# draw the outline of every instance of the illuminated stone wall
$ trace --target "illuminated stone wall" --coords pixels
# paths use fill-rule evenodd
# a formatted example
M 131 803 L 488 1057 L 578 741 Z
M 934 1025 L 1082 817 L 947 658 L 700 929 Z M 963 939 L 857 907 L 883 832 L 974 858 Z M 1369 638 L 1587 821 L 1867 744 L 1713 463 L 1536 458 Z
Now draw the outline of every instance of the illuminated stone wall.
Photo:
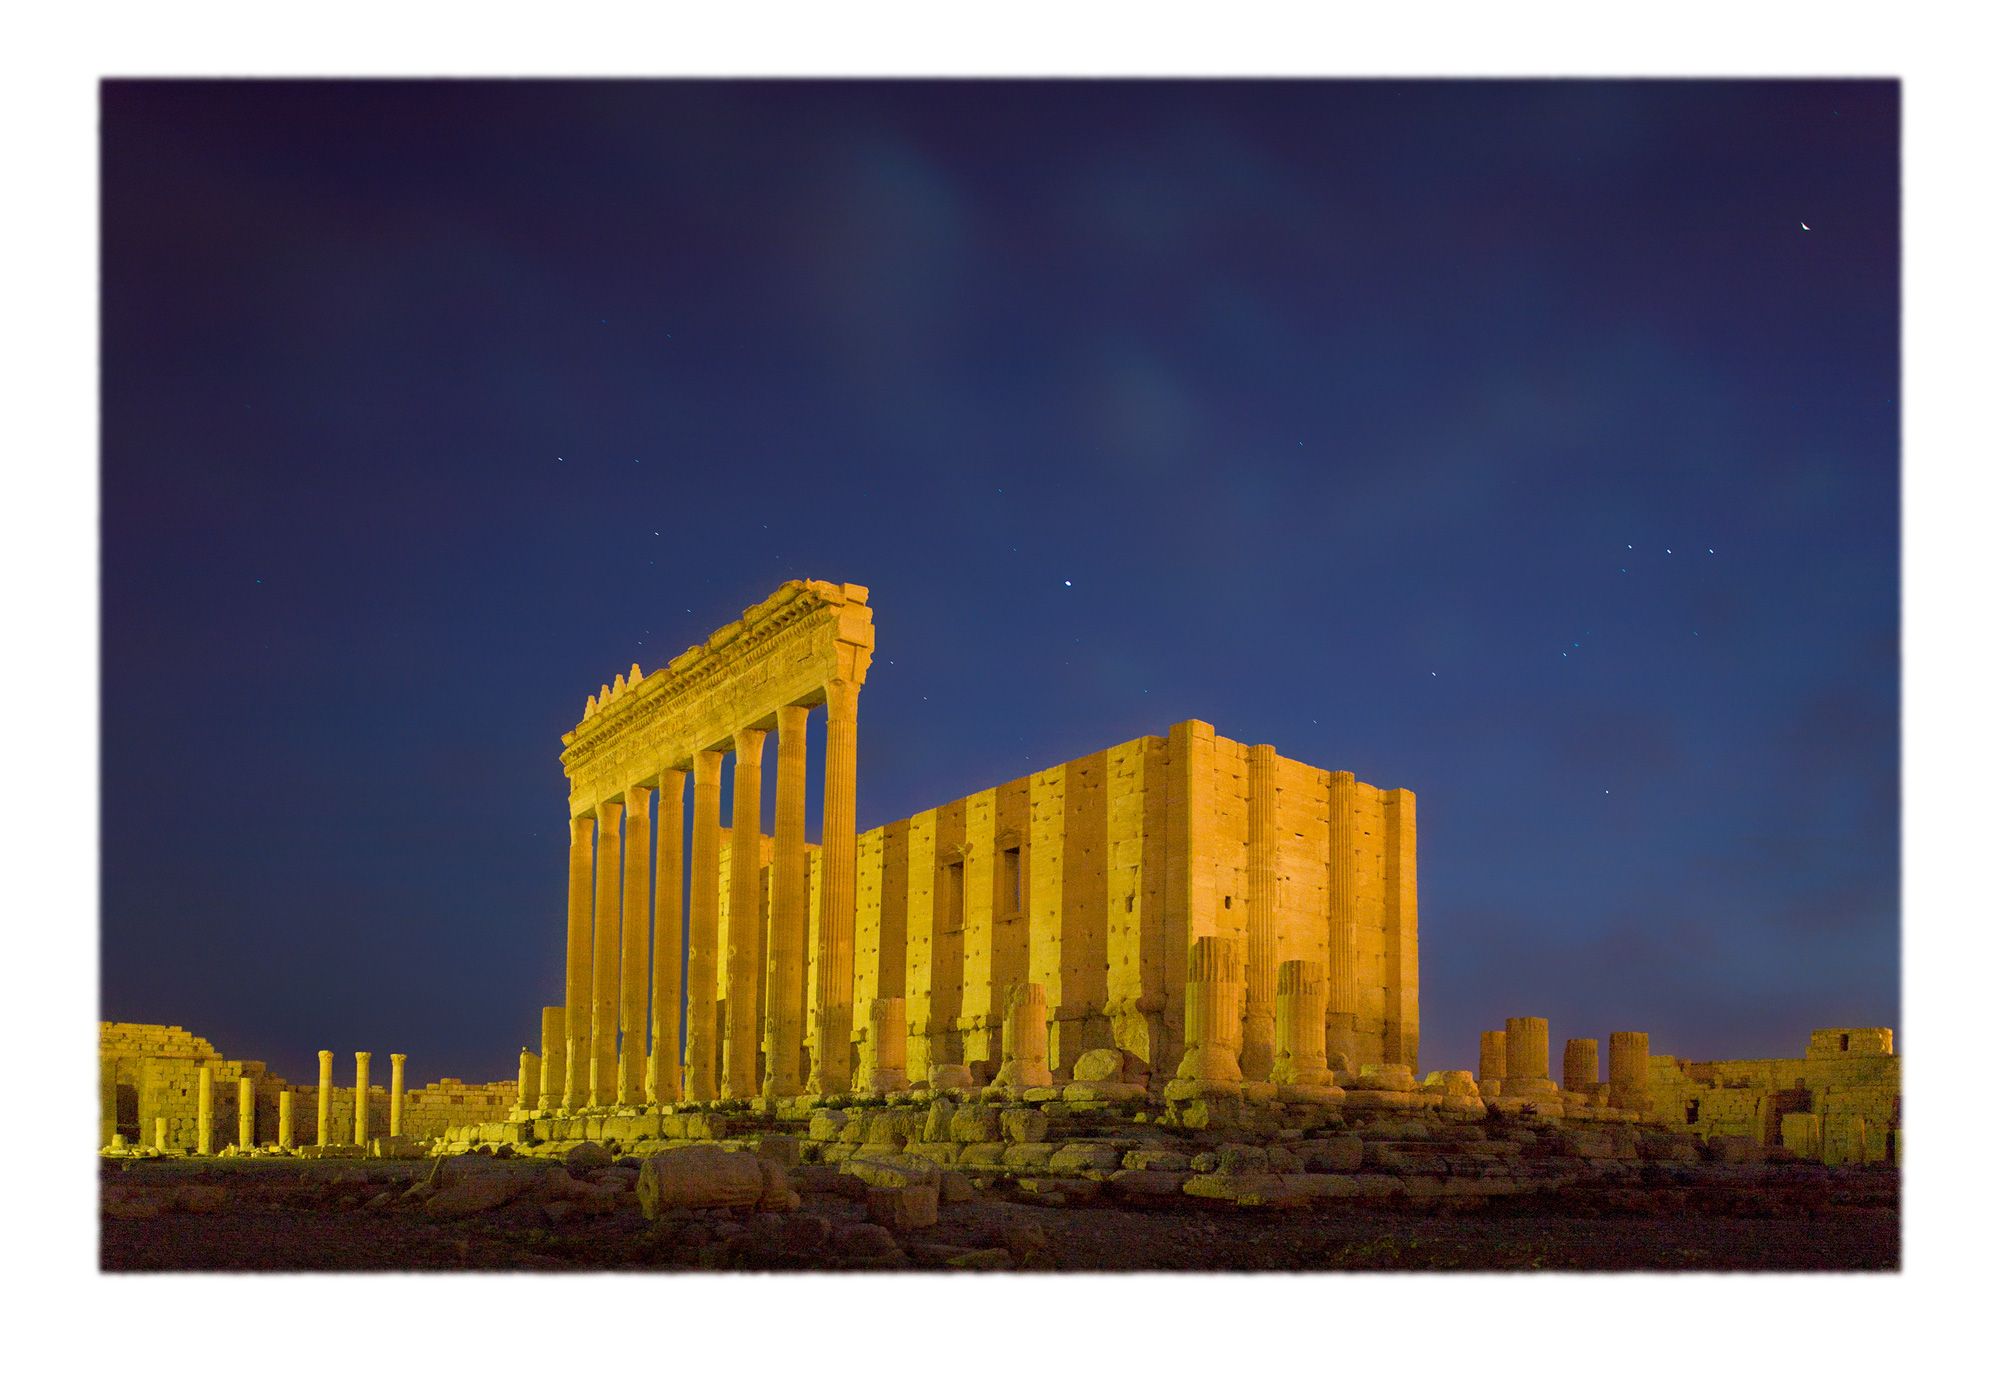
M 1655 1054 L 1647 1062 L 1652 1122 L 1705 1138 L 1725 1136 L 1746 1137 L 1771 1148 L 1782 1144 L 1784 1116 L 1810 1113 L 1823 1125 L 1858 1116 L 1866 1126 L 1862 1160 L 1875 1163 L 1897 1156 L 1896 1136 L 1900 1133 L 1900 1064 L 1889 1028 L 1833 1028 L 1814 1030 L 1803 1058 L 1691 1061 Z M 1822 1132 L 1822 1141 L 1840 1151 L 1844 1127 Z

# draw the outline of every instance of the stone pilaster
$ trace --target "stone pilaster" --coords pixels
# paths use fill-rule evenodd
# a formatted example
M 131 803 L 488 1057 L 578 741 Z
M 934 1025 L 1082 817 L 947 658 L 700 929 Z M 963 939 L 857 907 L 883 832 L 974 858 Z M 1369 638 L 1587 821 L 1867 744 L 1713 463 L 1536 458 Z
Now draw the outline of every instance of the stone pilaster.
M 1197 938 L 1189 951 L 1185 1019 L 1185 1052 L 1168 1092 L 1171 1097 L 1210 1092 L 1241 1084 L 1242 1077 L 1239 1060 L 1240 1028 L 1239 1007 L 1243 989 L 1243 959 L 1237 943 L 1226 936 L 1211 935 Z
M 282 1149 L 288 1151 L 295 1149 L 295 1104 L 294 1091 L 290 1089 L 282 1089 L 279 1094 L 278 1111 L 278 1146 Z
M 371 1052 L 358 1051 L 354 1054 L 356 1063 L 353 1138 L 355 1145 L 365 1147 L 369 1142 L 368 1132 L 369 1126 L 368 1105 Z
M 1330 858 L 1329 877 L 1328 1051 L 1352 1062 L 1357 1053 L 1358 1013 L 1358 986 L 1356 964 L 1358 933 L 1358 904 L 1355 814 L 1356 780 L 1352 771 L 1332 772 L 1329 793 Z
M 617 1077 L 618 971 L 620 912 L 620 852 L 622 799 L 600 802 L 597 813 L 591 1013 L 588 1070 L 588 1106 L 607 1107 L 615 1101 Z
M 1609 1049 L 1609 1104 L 1612 1108 L 1634 1111 L 1643 1115 L 1651 1109 L 1648 1075 L 1649 1055 L 1649 1037 L 1646 1032 L 1626 1032 L 1611 1033 Z
M 623 900 L 618 1008 L 619 1039 L 617 1049 L 616 1102 L 622 1106 L 635 1106 L 645 1101 L 646 1040 L 648 1027 L 648 981 L 650 946 L 651 854 L 650 788 L 633 785 L 624 794 L 625 825 L 623 847 Z
M 566 1008 L 562 1006 L 542 1007 L 539 1093 L 535 1107 L 542 1113 L 552 1112 L 561 1107 L 566 1065 Z
M 868 1069 L 868 1089 L 877 1094 L 899 1092 L 907 1088 L 907 1026 L 904 997 L 875 998 L 869 1006 Z
M 693 755 L 693 801 L 688 926 L 686 1066 L 686 1098 L 699 1103 L 717 1098 L 720 1047 L 716 1041 L 717 962 L 719 941 L 720 781 L 723 752 L 712 750 Z
M 1565 1042 L 1563 1065 L 1563 1090 L 1567 1093 L 1590 1093 L 1599 1082 L 1599 1048 L 1596 1039 L 1570 1039 Z
M 236 1082 L 237 1096 L 237 1144 L 239 1151 L 248 1152 L 255 1147 L 255 1085 L 248 1076 L 239 1076 Z
M 581 1108 L 587 1099 L 590 1057 L 591 987 L 592 864 L 595 820 L 588 815 L 572 817 L 568 885 L 565 985 L 564 1074 L 560 1107 L 568 1112 Z
M 1274 746 L 1266 744 L 1249 748 L 1248 876 L 1245 1004 L 1242 1031 L 1241 1069 L 1246 1079 L 1270 1081 L 1275 1051 L 1275 1005 L 1277 970 L 1276 898 L 1277 894 L 1276 779 L 1277 756 Z
M 995 1086 L 1013 1092 L 1052 1085 L 1053 1077 L 1048 1061 L 1048 1010 L 1045 989 L 1039 982 L 1013 984 L 1008 993 L 1002 1031 L 1002 1062 L 994 1081 Z
M 332 1146 L 332 1107 L 334 1083 L 333 1054 L 330 1050 L 319 1050 L 318 1055 L 317 1144 L 321 1148 Z
M 391 1079 L 389 1095 L 389 1136 L 399 1138 L 402 1134 L 402 1125 L 404 1101 L 406 1053 L 391 1053 Z
M 721 1093 L 724 1098 L 748 1098 L 759 1089 L 756 1070 L 758 1043 L 757 992 L 760 957 L 760 809 L 763 747 L 767 731 L 746 727 L 735 734 L 735 763 L 732 779 L 731 869 L 724 1065 Z
M 678 768 L 664 770 L 659 777 L 659 810 L 656 822 L 656 862 L 652 968 L 651 1048 L 648 1063 L 647 1099 L 649 1103 L 674 1103 L 682 1097 L 683 1067 L 681 1035 L 683 958 L 684 948 L 682 915 L 685 772 Z
M 780 706 L 777 711 L 778 754 L 774 801 L 766 1025 L 764 1029 L 765 1069 L 763 1092 L 767 1098 L 795 1097 L 801 1090 L 805 1040 L 806 880 L 805 824 L 807 706 Z
M 214 1077 L 211 1067 L 203 1065 L 198 1069 L 196 1111 L 196 1151 L 198 1155 L 208 1156 L 214 1153 L 213 1128 Z

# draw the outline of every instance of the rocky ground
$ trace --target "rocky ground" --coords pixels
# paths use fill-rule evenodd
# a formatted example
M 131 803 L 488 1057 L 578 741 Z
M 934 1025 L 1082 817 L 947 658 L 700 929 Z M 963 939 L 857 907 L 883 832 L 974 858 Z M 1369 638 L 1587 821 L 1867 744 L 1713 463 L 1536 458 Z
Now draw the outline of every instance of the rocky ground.
M 953 1111 L 875 1120 L 859 1135 L 823 1120 L 809 1136 L 770 1130 L 704 1142 L 579 1143 L 492 1149 L 427 1160 L 108 1158 L 103 1163 L 101 1262 L 105 1270 L 464 1270 L 1085 1271 L 1204 1270 L 1893 1270 L 1899 1267 L 1899 1175 L 1895 1170 L 1747 1160 L 1738 1147 L 1702 1148 L 1626 1130 L 1603 1135 L 1523 1123 L 1330 1122 L 1266 1142 L 1226 1142 L 1099 1119 L 1053 1117 L 1054 1142 L 953 1143 Z

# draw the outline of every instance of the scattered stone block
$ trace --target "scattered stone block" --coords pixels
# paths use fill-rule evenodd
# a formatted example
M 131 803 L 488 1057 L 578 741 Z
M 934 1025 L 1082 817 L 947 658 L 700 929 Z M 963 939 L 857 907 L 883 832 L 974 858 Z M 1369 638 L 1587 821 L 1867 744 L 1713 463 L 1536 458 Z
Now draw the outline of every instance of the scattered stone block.
M 938 1222 L 938 1187 L 928 1185 L 872 1186 L 868 1190 L 866 1205 L 870 1221 L 885 1228 L 898 1231 L 926 1228 Z

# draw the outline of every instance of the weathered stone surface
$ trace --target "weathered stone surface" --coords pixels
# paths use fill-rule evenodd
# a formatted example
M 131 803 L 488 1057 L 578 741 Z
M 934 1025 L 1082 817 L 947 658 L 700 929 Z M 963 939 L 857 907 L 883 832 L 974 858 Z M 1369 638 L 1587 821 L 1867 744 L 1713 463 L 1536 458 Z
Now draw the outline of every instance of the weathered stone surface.
M 1351 1133 L 1306 1140 L 1294 1144 L 1292 1149 L 1304 1169 L 1310 1172 L 1349 1172 L 1357 1170 L 1362 1166 L 1364 1145 L 1360 1136 Z
M 850 1116 L 844 1111 L 829 1109 L 818 1109 L 812 1113 L 808 1126 L 808 1136 L 811 1141 L 819 1142 L 839 1140 Z
M 939 1191 L 935 1184 L 912 1185 L 870 1186 L 865 1204 L 872 1223 L 897 1231 L 926 1228 L 937 1223 Z
M 535 1184 L 535 1175 L 529 1170 L 491 1170 L 466 1173 L 430 1196 L 423 1204 L 426 1214 L 442 1218 L 457 1218 L 487 1211 L 510 1203 Z
M 680 1148 L 646 1157 L 636 1185 L 640 1205 L 648 1219 L 657 1218 L 662 1211 L 678 1207 L 701 1208 L 763 1206 L 783 1209 L 786 1188 L 784 1167 L 753 1154 L 704 1145 Z
M 1124 1051 L 1114 1048 L 1102 1048 L 1084 1052 L 1076 1061 L 1072 1071 L 1072 1081 L 1087 1083 L 1116 1082 L 1126 1079 L 1127 1057 Z
M 1167 1172 L 1190 1171 L 1190 1160 L 1187 1154 L 1174 1150 L 1150 1148 L 1136 1148 L 1125 1153 L 1121 1161 L 1124 1168 L 1130 1170 L 1153 1170 Z
M 844 1164 L 844 1170 L 872 1186 L 934 1185 L 942 1169 L 935 1162 L 910 1154 L 888 1154 L 884 1155 L 858 1155 Z
M 612 1153 L 600 1142 L 586 1141 L 577 1144 L 563 1154 L 563 1162 L 573 1170 L 582 1171 L 610 1165 L 615 1159 Z
M 1111 1174 L 1104 1183 L 1107 1191 L 1120 1205 L 1137 1206 L 1178 1205 L 1183 1198 L 1183 1186 L 1193 1176 L 1190 1172 L 1165 1169 L 1127 1168 Z
M 1293 1207 L 1305 1204 L 1307 1198 L 1284 1177 L 1269 1172 L 1251 1171 L 1247 1172 L 1220 1172 L 1190 1175 L 1183 1184 L 1184 1195 L 1200 1199 L 1222 1201 L 1240 1207 Z
M 1049 1120 L 1047 1114 L 1040 1109 L 1018 1108 L 1002 1110 L 998 1116 L 999 1124 L 1007 1141 L 1011 1143 L 1034 1143 L 1046 1140 L 1049 1133 Z
M 1003 1156 L 1003 1163 L 1006 1167 L 1014 1169 L 1045 1170 L 1058 1148 L 1059 1144 L 1047 1142 L 1027 1142 L 1010 1145 Z
M 968 1104 L 958 1107 L 951 1117 L 949 1135 L 952 1141 L 963 1144 L 996 1142 L 1002 1138 L 1001 1113 L 996 1109 L 979 1105 Z
M 1121 1153 L 1115 1146 L 1091 1141 L 1075 1141 L 1060 1145 L 1047 1162 L 1047 1170 L 1059 1173 L 1108 1174 L 1119 1169 Z

